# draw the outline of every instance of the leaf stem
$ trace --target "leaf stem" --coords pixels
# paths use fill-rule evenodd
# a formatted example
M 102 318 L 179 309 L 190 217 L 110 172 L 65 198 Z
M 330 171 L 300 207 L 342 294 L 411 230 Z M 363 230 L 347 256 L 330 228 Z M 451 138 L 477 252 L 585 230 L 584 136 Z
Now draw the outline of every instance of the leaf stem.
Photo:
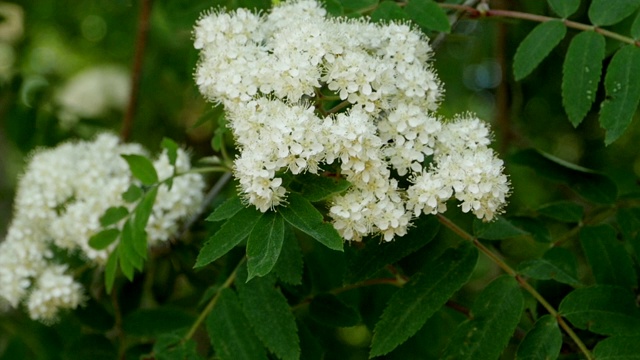
M 465 240 L 472 242 L 475 246 L 508 274 L 515 277 L 521 287 L 531 294 L 556 320 L 558 323 L 576 344 L 588 360 L 592 360 L 593 358 L 590 352 L 584 343 L 564 320 L 562 317 L 544 297 L 521 276 L 495 253 L 486 247 L 476 238 L 458 226 L 445 216 L 438 214 L 437 216 L 440 223 L 445 226 Z

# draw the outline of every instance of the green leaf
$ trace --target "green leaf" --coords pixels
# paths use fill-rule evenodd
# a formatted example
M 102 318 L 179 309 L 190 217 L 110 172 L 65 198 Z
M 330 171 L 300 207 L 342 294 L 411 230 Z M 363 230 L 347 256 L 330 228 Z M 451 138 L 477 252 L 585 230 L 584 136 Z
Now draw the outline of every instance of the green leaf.
M 443 359 L 465 360 L 488 359 L 498 359 L 513 333 L 520 319 L 524 305 L 524 299 L 517 281 L 512 277 L 505 275 L 494 280 L 483 290 L 475 301 L 471 309 L 472 318 L 465 321 L 457 327 L 445 349 Z
M 161 143 L 162 148 L 163 148 L 167 151 L 167 155 L 170 163 L 174 168 L 177 160 L 178 153 L 178 144 L 171 139 L 166 137 L 164 137 Z
M 577 260 L 575 256 L 571 251 L 561 248 L 552 248 L 545 252 L 541 259 L 536 259 L 523 262 L 518 267 L 518 271 L 522 274 L 537 280 L 548 280 L 552 279 L 569 285 L 576 286 L 580 284 L 577 275 Z
M 174 360 L 178 359 L 183 360 L 199 360 L 203 358 L 198 355 L 197 348 L 197 343 L 192 339 L 184 341 L 182 334 L 174 333 L 169 333 L 165 334 L 161 334 L 156 340 L 153 347 L 153 353 L 156 360 Z
M 300 195 L 295 193 L 290 193 L 288 197 L 288 205 L 279 207 L 277 210 L 288 223 L 311 236 L 324 245 L 331 249 L 335 250 L 342 251 L 343 247 L 343 240 L 332 225 L 324 222 L 322 214 L 306 199 Z
M 608 177 L 595 171 L 572 164 L 547 153 L 538 150 L 528 149 L 517 153 L 511 158 L 515 163 L 527 166 L 536 171 L 536 174 L 553 181 L 567 185 L 572 190 L 585 199 L 595 203 L 606 204 L 611 204 L 617 199 L 617 188 L 615 183 Z
M 144 193 L 141 188 L 133 184 L 131 185 L 130 185 L 126 192 L 122 193 L 122 198 L 125 202 L 130 203 L 136 202 L 137 200 L 141 198 Z
M 592 106 L 600 80 L 602 69 L 602 64 L 605 54 L 605 40 L 602 35 L 592 31 L 584 31 L 573 38 L 568 48 L 563 67 L 562 91 L 563 105 L 572 124 L 575 128 L 580 124 Z
M 255 278 L 246 284 L 246 269 L 242 266 L 238 272 L 238 279 L 237 283 L 239 295 L 244 311 L 258 337 L 268 349 L 280 358 L 286 360 L 300 358 L 300 346 L 295 319 L 286 299 L 274 283 L 274 278 L 270 276 Z
M 640 336 L 614 336 L 603 340 L 598 343 L 593 350 L 593 356 L 598 360 L 625 360 L 638 359 L 640 352 Z
M 552 241 L 551 235 L 545 224 L 541 221 L 537 219 L 529 217 L 510 217 L 509 220 L 515 227 L 520 229 L 528 233 L 536 242 L 548 244 Z
M 117 249 L 110 253 L 105 266 L 105 286 L 108 294 L 110 294 L 113 287 L 118 266 L 119 255 Z
M 396 3 L 392 1 L 385 1 L 380 3 L 371 15 L 371 19 L 373 22 L 388 21 L 405 21 L 409 19 L 408 14 Z
M 618 285 L 624 287 L 634 288 L 638 286 L 636 274 L 630 257 L 622 245 L 616 238 L 616 232 L 614 228 L 609 225 L 598 225 L 600 226 L 584 227 L 580 233 L 580 241 L 591 269 L 598 284 Z
M 118 357 L 117 351 L 111 341 L 109 341 L 103 334 L 82 334 L 78 333 L 77 336 L 66 341 L 63 352 L 56 354 L 56 357 L 66 360 L 83 360 L 87 359 L 96 360 L 107 360 L 114 359 Z M 2 358 L 5 359 L 18 359 L 17 357 L 13 357 L 10 352 L 6 352 Z
M 640 39 L 640 13 L 639 11 L 634 20 L 634 22 L 632 24 L 630 32 L 631 36 L 636 40 Z
M 111 207 L 107 209 L 100 219 L 100 223 L 102 227 L 106 227 L 115 224 L 126 217 L 129 213 L 128 209 L 122 206 L 117 207 Z
M 120 230 L 113 228 L 105 229 L 90 237 L 89 241 L 89 245 L 93 248 L 97 250 L 102 250 L 106 248 L 110 245 L 117 239 L 120 234 Z
M 330 294 L 322 294 L 315 296 L 309 305 L 309 315 L 316 321 L 326 326 L 333 327 L 346 327 L 353 326 L 359 323 L 361 320 L 359 313 L 352 307 L 347 305 L 334 295 Z
M 295 181 L 302 184 L 301 195 L 311 202 L 317 202 L 328 199 L 333 195 L 338 194 L 348 189 L 351 184 L 346 180 L 310 174 L 303 174 L 295 178 Z
M 375 275 L 376 272 L 388 265 L 397 262 L 403 258 L 421 248 L 431 241 L 439 231 L 440 225 L 436 217 L 430 216 L 422 216 L 415 221 L 413 228 L 409 229 L 408 234 L 391 242 L 384 242 L 380 243 L 373 241 L 367 242 L 365 247 L 357 252 L 356 256 L 347 264 L 347 271 L 345 275 L 345 283 L 349 284 L 365 280 Z
M 167 307 L 161 307 L 152 309 L 137 309 L 127 314 L 122 320 L 122 327 L 128 336 L 147 337 L 153 337 L 176 330 L 189 327 L 195 319 L 192 315 L 180 309 Z
M 232 217 L 245 207 L 242 202 L 238 196 L 232 196 L 214 210 L 206 219 L 206 221 L 219 221 L 228 219 Z
M 143 253 L 138 248 L 135 243 L 135 229 L 130 217 L 125 223 L 122 229 L 119 245 L 121 266 L 131 265 L 134 268 L 138 270 L 142 270 L 146 256 L 146 247 Z M 127 276 L 130 280 L 132 280 L 132 272 L 128 272 L 130 273 L 131 277 Z M 123 272 L 127 275 L 127 274 L 123 267 Z
M 130 258 L 130 256 L 124 246 L 122 240 L 117 248 L 118 256 L 118 261 L 120 268 L 122 272 L 129 281 L 132 281 L 134 276 L 134 267 L 133 262 L 134 260 Z
M 292 285 L 298 285 L 302 283 L 303 265 L 303 258 L 300 246 L 291 227 L 286 225 L 285 230 L 284 241 L 280 255 L 273 270 L 281 281 Z
M 477 259 L 477 252 L 475 248 L 466 244 L 462 249 L 448 249 L 440 257 L 429 259 L 424 265 L 421 271 L 411 277 L 410 281 L 392 296 L 379 321 L 375 327 L 370 357 L 383 355 L 391 351 L 404 342 L 418 331 L 431 316 L 459 289 L 467 282 L 476 265 Z
M 230 288 L 225 288 L 220 291 L 218 300 L 215 307 L 206 320 L 206 326 L 212 345 L 216 352 L 216 356 L 221 359 L 228 359 L 232 360 L 241 359 L 251 360 L 258 359 L 267 359 L 264 348 L 257 337 L 251 330 L 251 326 L 242 309 L 235 293 Z
M 130 155 L 120 155 L 125 159 L 129 166 L 131 172 L 133 176 L 139 180 L 145 185 L 151 185 L 158 182 L 158 176 L 152 162 L 146 157 L 141 155 L 132 154 Z
M 599 120 L 602 127 L 606 131 L 605 144 L 608 145 L 612 143 L 622 135 L 631 122 L 638 106 L 640 99 L 640 71 L 637 70 L 640 63 L 640 49 L 632 45 L 627 45 L 618 51 L 613 57 L 607 69 L 607 73 L 605 79 L 606 100 L 602 102 Z
M 558 201 L 560 202 L 549 203 L 544 205 L 537 209 L 537 212 L 542 215 L 550 218 L 556 220 L 569 223 L 577 223 L 581 221 L 584 214 L 584 208 L 576 203 L 568 201 Z
M 433 0 L 410 0 L 407 4 L 405 8 L 406 13 L 410 19 L 423 28 L 429 30 L 448 33 L 450 32 L 451 28 L 448 18 L 443 9 L 438 6 Z
M 283 218 L 278 214 L 274 212 L 266 212 L 258 221 L 251 232 L 248 239 L 246 252 L 248 271 L 248 281 L 257 276 L 265 276 L 273 269 L 280 255 L 284 240 L 285 227 Z
M 134 211 L 132 239 L 134 248 L 139 256 L 146 259 L 147 253 L 147 235 L 145 229 L 152 212 L 153 212 L 153 207 L 158 191 L 158 187 L 154 187 L 146 193 L 140 202 L 136 207 Z
M 219 230 L 205 243 L 198 256 L 194 267 L 202 267 L 216 260 L 224 255 L 248 236 L 255 225 L 263 214 L 253 207 L 249 207 L 243 209 L 225 222 Z
M 476 218 L 473 223 L 473 232 L 476 237 L 488 240 L 501 240 L 518 236 L 528 235 L 529 233 L 517 227 L 505 218 L 499 216 L 495 221 L 485 222 Z
M 634 293 L 627 288 L 608 285 L 596 285 L 590 287 L 577 289 L 568 294 L 560 304 L 559 309 L 561 315 L 568 319 L 575 327 L 588 330 L 594 333 L 604 335 L 640 335 L 640 311 L 637 306 Z
M 589 18 L 594 25 L 599 26 L 606 26 L 615 24 L 627 17 L 637 9 L 640 7 L 640 0 L 617 0 L 613 1 L 609 0 L 593 0 L 589 8 L 588 13 Z
M 566 33 L 566 27 L 560 20 L 554 20 L 538 24 L 520 44 L 515 54 L 513 66 L 516 80 L 520 80 L 528 75 L 541 63 L 543 59 L 547 57 L 553 49 L 564 37 Z
M 558 326 L 556 319 L 550 315 L 544 315 L 536 321 L 533 328 L 529 331 L 518 347 L 516 360 L 539 360 L 558 359 L 562 345 L 562 335 Z
M 580 4 L 580 0 L 547 0 L 548 3 L 555 13 L 556 12 L 561 18 L 567 18 L 578 10 Z

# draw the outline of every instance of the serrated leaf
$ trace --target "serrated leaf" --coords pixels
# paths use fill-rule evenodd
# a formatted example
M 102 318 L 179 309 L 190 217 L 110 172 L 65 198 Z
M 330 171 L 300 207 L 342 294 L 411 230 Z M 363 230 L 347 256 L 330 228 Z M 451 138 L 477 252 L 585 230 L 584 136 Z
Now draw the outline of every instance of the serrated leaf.
M 89 241 L 89 245 L 93 248 L 97 250 L 101 250 L 105 249 L 110 245 L 117 239 L 120 234 L 120 230 L 113 228 L 105 229 L 90 237 Z
M 546 204 L 537 209 L 537 212 L 542 215 L 550 218 L 556 220 L 569 223 L 576 223 L 581 221 L 584 214 L 584 208 L 576 203 L 568 201 L 561 201 L 557 202 Z
M 598 360 L 625 360 L 638 359 L 640 352 L 640 336 L 612 336 L 601 341 L 594 347 L 592 355 Z
M 133 184 L 129 186 L 129 188 L 122 194 L 122 198 L 125 202 L 129 203 L 132 203 L 141 198 L 144 193 L 141 188 Z
M 617 210 L 616 219 L 619 226 L 624 237 L 625 241 L 629 242 L 633 244 L 635 239 L 640 232 L 640 208 L 621 208 Z
M 241 200 L 238 196 L 232 196 L 214 210 L 206 219 L 206 221 L 214 222 L 228 219 L 232 217 L 245 207 Z
M 520 229 L 524 231 L 530 235 L 536 242 L 543 243 L 550 243 L 552 240 L 551 235 L 549 231 L 543 222 L 537 219 L 529 217 L 510 217 L 509 220 L 515 227 Z
M 256 336 L 251 329 L 251 324 L 247 319 L 233 290 L 226 288 L 221 290 L 216 305 L 213 310 L 206 319 L 206 327 L 213 347 L 216 352 L 217 357 L 224 360 L 227 359 L 233 360 L 240 359 L 252 360 L 257 359 L 267 359 L 264 348 Z
M 352 307 L 347 305 L 334 295 L 330 294 L 322 294 L 315 296 L 309 305 L 309 314 L 313 319 L 321 324 L 331 327 L 346 327 L 353 326 L 360 322 L 361 320 L 359 313 Z
M 183 360 L 198 360 L 202 359 L 197 351 L 197 343 L 192 339 L 184 341 L 182 334 L 172 333 L 160 334 L 154 343 L 153 349 L 154 359 L 159 360 L 174 360 L 178 359 Z
M 347 265 L 347 271 L 345 275 L 345 283 L 349 284 L 368 279 L 381 269 L 388 265 L 396 262 L 421 248 L 431 241 L 436 235 L 440 229 L 440 225 L 437 219 L 433 216 L 423 217 L 416 219 L 413 228 L 409 229 L 409 233 L 397 241 L 379 243 L 371 241 L 367 243 L 365 248 L 358 251 L 356 255 Z
M 447 16 L 443 9 L 438 6 L 433 0 L 410 0 L 405 7 L 405 11 L 409 18 L 424 29 L 449 33 L 451 29 L 451 26 Z
M 172 166 L 175 166 L 177 159 L 178 146 L 176 142 L 169 138 L 165 137 L 164 137 L 161 143 L 162 148 L 166 150 L 169 161 Z
M 553 49 L 564 37 L 566 33 L 566 27 L 561 21 L 555 20 L 542 23 L 536 26 L 519 45 L 515 55 L 513 64 L 515 79 L 520 80 L 528 75 L 541 63 L 543 59 L 547 57 Z
M 248 281 L 257 276 L 265 276 L 273 269 L 280 255 L 284 240 L 285 227 L 283 218 L 278 214 L 274 212 L 266 212 L 258 221 L 251 232 L 248 239 L 246 252 L 248 272 Z
M 253 207 L 249 207 L 243 209 L 227 220 L 215 234 L 205 243 L 198 256 L 194 267 L 202 267 L 216 260 L 224 255 L 248 236 L 255 225 L 263 214 Z
M 114 284 L 117 270 L 118 266 L 119 255 L 117 249 L 108 255 L 107 261 L 105 267 L 105 287 L 108 294 L 110 294 Z
M 458 326 L 452 336 L 449 343 L 445 349 L 443 359 L 461 360 L 492 359 L 498 359 L 513 333 L 520 319 L 524 305 L 524 299 L 517 281 L 512 277 L 505 275 L 494 280 L 483 290 L 475 301 L 471 309 L 472 319 L 467 320 Z
M 247 283 L 246 267 L 241 267 L 238 272 L 238 279 L 236 283 L 244 312 L 251 321 L 251 325 L 258 337 L 268 349 L 280 358 L 286 360 L 300 358 L 300 346 L 295 319 L 285 297 L 275 286 L 274 278 L 270 276 L 255 278 Z
M 567 18 L 578 10 L 580 4 L 580 0 L 546 0 L 550 6 L 559 16 L 563 18 Z
M 151 185 L 158 182 L 158 177 L 157 173 L 153 164 L 149 159 L 144 156 L 135 154 L 125 155 L 124 154 L 120 156 L 122 156 L 126 161 L 133 176 L 139 180 L 145 185 Z
M 473 223 L 473 232 L 476 237 L 487 240 L 501 240 L 518 236 L 526 235 L 530 234 L 524 230 L 517 227 L 504 217 L 498 216 L 495 221 L 485 222 L 476 218 Z
M 303 267 L 303 258 L 300 246 L 290 226 L 285 226 L 285 232 L 284 241 L 280 255 L 273 270 L 281 281 L 292 285 L 298 285 L 302 283 Z
M 588 13 L 589 18 L 594 25 L 599 26 L 606 26 L 615 24 L 627 17 L 637 9 L 640 5 L 640 0 L 617 0 L 613 1 L 609 0 L 593 0 L 589 8 Z
M 396 3 L 391 1 L 386 1 L 380 3 L 371 15 L 371 19 L 373 22 L 388 21 L 405 21 L 409 19 L 409 17 L 405 11 Z
M 581 230 L 580 235 L 580 241 L 591 269 L 598 284 L 617 285 L 624 287 L 634 288 L 638 286 L 636 274 L 630 257 L 622 245 L 616 238 L 616 232 L 614 228 L 609 225 L 600 225 L 598 226 L 586 227 Z
M 161 307 L 150 309 L 137 309 L 128 313 L 122 320 L 122 328 L 129 336 L 148 337 L 153 337 L 176 330 L 189 327 L 195 319 L 194 316 L 179 309 L 167 307 Z
M 594 333 L 604 335 L 640 335 L 640 309 L 636 306 L 635 296 L 631 290 L 619 286 L 603 285 L 597 285 L 589 287 L 577 289 L 568 294 L 560 304 L 559 309 L 561 315 L 568 319 L 575 327 L 588 330 Z
M 584 31 L 573 38 L 567 51 L 563 66 L 562 93 L 563 105 L 568 116 L 574 127 L 577 127 L 582 121 L 592 106 L 600 80 L 602 69 L 602 64 L 605 54 L 605 40 L 602 35 L 592 31 Z
M 634 20 L 631 27 L 630 33 L 633 38 L 637 40 L 640 39 L 640 11 L 639 11 Z
M 100 219 L 100 223 L 102 227 L 106 227 L 115 224 L 126 217 L 129 213 L 128 209 L 124 207 L 121 206 L 117 207 L 111 207 L 107 209 Z
M 601 126 L 606 131 L 605 144 L 608 145 L 612 143 L 621 136 L 630 124 L 637 109 L 640 98 L 640 71 L 638 71 L 640 62 L 640 49 L 632 45 L 628 45 L 617 51 L 607 68 L 605 82 L 606 97 L 601 106 L 599 121 Z
M 310 174 L 304 174 L 295 178 L 295 181 L 302 184 L 301 195 L 311 202 L 316 202 L 328 199 L 333 195 L 340 193 L 347 190 L 351 184 L 346 180 Z
M 476 265 L 477 259 L 477 252 L 475 248 L 467 244 L 461 249 L 448 249 L 440 256 L 427 261 L 421 271 L 411 277 L 410 281 L 392 296 L 379 321 L 376 325 L 372 342 L 371 357 L 387 354 L 415 334 L 434 313 L 459 289 L 467 282 Z
M 327 247 L 334 250 L 342 251 L 343 247 L 343 240 L 332 225 L 324 222 L 322 214 L 306 199 L 300 195 L 295 193 L 290 193 L 288 197 L 288 202 L 287 206 L 280 206 L 277 210 L 287 222 L 302 231 L 306 233 Z
M 516 360 L 539 360 L 558 359 L 562 345 L 562 335 L 558 326 L 556 319 L 550 315 L 544 315 L 536 321 L 533 328 L 529 331 L 518 347 Z
M 559 282 L 575 286 L 580 284 L 577 275 L 577 260 L 575 256 L 571 251 L 561 248 L 552 248 L 547 250 L 541 259 L 536 259 L 523 262 L 518 267 L 518 271 L 522 274 L 537 280 L 548 280 L 552 279 Z

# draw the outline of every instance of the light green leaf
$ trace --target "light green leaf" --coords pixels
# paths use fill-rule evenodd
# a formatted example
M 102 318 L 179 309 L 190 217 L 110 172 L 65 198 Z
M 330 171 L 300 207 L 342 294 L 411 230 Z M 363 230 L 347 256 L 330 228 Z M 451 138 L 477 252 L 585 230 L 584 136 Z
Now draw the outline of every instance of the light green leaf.
M 134 248 L 139 256 L 146 259 L 147 253 L 147 236 L 145 228 L 146 228 L 147 224 L 153 210 L 153 206 L 158 192 L 158 187 L 154 187 L 146 193 L 140 202 L 136 207 L 134 211 L 132 240 Z
M 123 242 L 121 241 L 119 246 L 116 248 L 118 253 L 118 263 L 122 272 L 129 281 L 133 281 L 134 271 L 134 264 L 133 266 L 134 259 L 132 259 L 129 251 L 123 246 Z
M 353 326 L 359 323 L 361 320 L 360 316 L 356 309 L 347 305 L 334 295 L 330 294 L 322 294 L 315 296 L 309 305 L 309 315 L 315 320 L 321 324 L 331 327 L 346 327 Z
M 601 107 L 599 120 L 602 127 L 606 131 L 605 144 L 608 145 L 612 143 L 622 135 L 631 122 L 638 106 L 640 99 L 640 71 L 638 71 L 640 60 L 640 49 L 632 45 L 627 45 L 618 51 L 613 57 L 607 69 L 605 80 L 606 100 L 602 103 Z
M 598 360 L 630 360 L 639 358 L 640 350 L 640 336 L 614 336 L 603 340 L 598 343 L 593 350 L 593 356 Z
M 575 128 L 580 124 L 592 106 L 596 93 L 600 79 L 602 70 L 602 64 L 605 54 L 605 40 L 602 35 L 592 31 L 584 31 L 573 38 L 568 48 L 563 67 L 562 91 L 563 101 L 563 105 L 572 124 Z
M 564 37 L 566 33 L 566 27 L 561 21 L 553 20 L 537 25 L 520 44 L 515 54 L 513 66 L 516 80 L 520 80 L 528 75 L 541 63 L 543 59 L 547 57 L 551 51 Z
M 322 214 L 306 199 L 300 195 L 295 193 L 290 193 L 288 197 L 288 206 L 280 206 L 277 210 L 287 222 L 314 238 L 327 247 L 334 250 L 342 251 L 343 247 L 343 240 L 332 225 L 324 222 Z
M 638 286 L 636 274 L 630 256 L 623 247 L 622 243 L 618 242 L 615 229 L 609 225 L 598 225 L 600 226 L 584 227 L 580 233 L 580 241 L 597 283 L 611 285 L 618 285 L 624 287 L 634 288 Z
M 167 151 L 167 155 L 170 163 L 173 166 L 175 166 L 177 159 L 177 152 L 179 147 L 178 147 L 177 143 L 172 140 L 172 139 L 165 137 L 164 137 L 161 143 L 162 148 L 163 148 Z
M 234 195 L 219 206 L 206 218 L 206 221 L 210 221 L 214 222 L 228 219 L 232 217 L 245 207 L 241 200 L 238 196 Z
M 473 304 L 471 311 L 472 319 L 467 320 L 458 326 L 452 336 L 449 343 L 445 349 L 443 359 L 459 360 L 498 359 L 513 333 L 520 319 L 524 305 L 524 299 L 517 281 L 512 277 L 505 275 L 491 282 L 480 294 Z
M 118 268 L 119 253 L 118 253 L 117 249 L 110 253 L 105 266 L 105 286 L 108 294 L 110 294 L 114 284 L 117 270 Z
M 556 281 L 574 286 L 581 284 L 577 277 L 577 260 L 575 256 L 571 251 L 561 248 L 552 248 L 545 252 L 541 259 L 536 259 L 523 262 L 518 267 L 518 271 L 522 274 L 537 280 L 548 280 L 552 279 Z
M 205 243 L 198 256 L 194 267 L 202 267 L 216 260 L 224 255 L 248 236 L 255 225 L 263 214 L 253 207 L 249 207 L 243 209 L 225 222 L 219 230 Z
M 258 221 L 251 232 L 248 239 L 246 252 L 248 271 L 248 281 L 254 277 L 267 275 L 274 267 L 280 255 L 284 240 L 285 227 L 283 218 L 278 214 L 274 212 L 266 212 Z
M 132 154 L 130 155 L 121 155 L 126 161 L 133 176 L 139 180 L 145 185 L 151 185 L 158 182 L 158 176 L 152 162 L 146 157 L 141 155 Z
M 594 25 L 599 26 L 606 26 L 616 24 L 633 13 L 640 5 L 640 0 L 593 0 L 589 8 L 588 13 L 589 18 Z
M 144 193 L 141 188 L 133 184 L 129 186 L 129 188 L 122 194 L 122 198 L 125 202 L 129 203 L 133 203 L 139 199 Z
M 285 228 L 285 232 L 284 241 L 280 255 L 273 270 L 281 281 L 292 285 L 299 285 L 302 283 L 303 267 L 303 258 L 300 246 L 291 227 L 288 224 Z
M 128 209 L 122 206 L 118 207 L 111 207 L 107 209 L 100 219 L 100 223 L 102 227 L 106 227 L 115 224 L 126 217 L 129 213 Z
M 518 347 L 516 360 L 539 360 L 558 359 L 562 345 L 562 335 L 558 326 L 556 319 L 550 315 L 544 315 L 536 321 L 533 328 L 529 331 Z
M 261 359 L 267 359 L 264 347 L 251 329 L 250 323 L 247 319 L 242 309 L 235 293 L 229 288 L 220 289 L 220 294 L 215 307 L 206 320 L 206 327 L 213 347 L 216 352 L 216 358 L 233 360 L 240 359 L 248 360 Z
M 97 250 L 102 250 L 106 248 L 110 245 L 117 239 L 120 234 L 120 230 L 113 228 L 105 229 L 90 237 L 89 241 L 89 245 L 93 248 Z
M 476 218 L 473 223 L 473 232 L 476 237 L 487 240 L 501 240 L 517 236 L 528 235 L 529 233 L 517 227 L 503 217 L 499 216 L 495 221 L 485 222 Z
M 559 309 L 561 315 L 568 319 L 575 327 L 588 330 L 594 333 L 604 335 L 640 335 L 640 311 L 637 306 L 634 293 L 627 288 L 608 285 L 596 285 L 590 287 L 577 289 L 568 294 L 560 304 Z
M 388 21 L 404 21 L 409 20 L 409 16 L 396 2 L 390 1 L 385 1 L 380 3 L 371 15 L 371 19 L 373 22 Z
M 584 214 L 584 208 L 576 203 L 568 201 L 558 201 L 560 202 L 549 203 L 544 205 L 537 209 L 538 213 L 547 217 L 560 221 L 570 223 L 575 223 L 580 222 Z
M 351 184 L 346 180 L 310 174 L 305 174 L 294 177 L 295 181 L 302 184 L 301 195 L 311 202 L 316 202 L 328 199 L 333 195 L 347 190 Z
M 447 16 L 443 9 L 438 6 L 433 0 L 410 0 L 407 4 L 405 8 L 406 13 L 410 19 L 423 28 L 429 30 L 450 33 L 451 27 Z
M 378 356 L 386 354 L 394 349 L 416 333 L 433 314 L 459 289 L 467 282 L 476 265 L 477 259 L 477 252 L 475 248 L 466 244 L 462 249 L 448 249 L 441 256 L 427 260 L 421 271 L 411 277 L 410 281 L 392 296 L 379 321 L 375 327 L 370 357 Z
M 142 270 L 147 253 L 146 250 L 142 251 L 136 246 L 135 242 L 136 240 L 135 229 L 130 217 L 123 226 L 118 249 L 119 247 L 121 258 L 120 256 L 121 268 L 127 264 L 138 270 Z M 128 277 L 130 281 L 133 279 Z M 124 273 L 124 268 L 122 268 Z
M 567 18 L 578 10 L 580 4 L 580 0 L 546 0 L 550 6 L 559 16 L 563 18 Z

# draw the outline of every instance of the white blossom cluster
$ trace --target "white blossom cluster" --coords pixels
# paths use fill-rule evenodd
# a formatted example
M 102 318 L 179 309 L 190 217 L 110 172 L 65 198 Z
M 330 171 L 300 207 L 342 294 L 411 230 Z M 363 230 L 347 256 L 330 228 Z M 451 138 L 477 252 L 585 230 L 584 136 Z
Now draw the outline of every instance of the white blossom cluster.
M 245 199 L 263 212 L 287 202 L 281 174 L 286 171 L 295 174 L 306 172 L 319 174 L 334 168 L 353 185 L 348 191 L 332 198 L 329 213 L 337 229 L 346 240 L 359 240 L 368 234 L 381 234 L 387 241 L 405 234 L 413 218 L 423 213 L 434 214 L 446 210 L 446 201 L 453 197 L 459 200 L 463 211 L 472 212 L 481 219 L 490 220 L 502 210 L 509 192 L 509 181 L 502 172 L 503 164 L 488 146 L 490 133 L 486 125 L 471 115 L 465 115 L 451 121 L 443 121 L 435 115 L 442 93 L 442 86 L 431 66 L 432 51 L 424 35 L 406 23 L 375 24 L 360 20 L 327 17 L 324 9 L 315 0 L 298 0 L 284 3 L 265 14 L 257 14 L 241 9 L 232 12 L 214 11 L 206 13 L 197 21 L 194 32 L 195 46 L 200 52 L 200 60 L 195 72 L 195 80 L 201 92 L 208 100 L 225 105 L 229 126 L 234 134 L 239 152 L 234 170 Z M 409 179 L 409 187 L 401 188 L 397 180 L 402 177 Z
M 56 248 L 80 255 L 90 262 L 99 265 L 104 263 L 115 244 L 104 250 L 93 249 L 88 243 L 89 238 L 101 230 L 100 218 L 109 207 L 124 206 L 132 210 L 135 204 L 127 204 L 121 196 L 135 181 L 122 154 L 145 154 L 144 148 L 136 144 L 120 144 L 116 136 L 109 134 L 101 134 L 92 142 L 66 143 L 52 149 L 41 150 L 33 154 L 19 183 L 14 204 L 14 214 L 6 238 L 0 245 L 0 300 L 4 299 L 14 308 L 24 303 L 32 319 L 49 322 L 55 319 L 59 309 L 73 309 L 83 302 L 82 287 L 56 258 L 52 249 Z M 165 185 L 161 185 L 146 229 L 150 246 L 167 240 L 178 230 L 178 221 L 198 209 L 205 183 L 199 174 L 187 174 L 175 178 L 170 192 Z M 174 169 L 170 164 L 167 156 L 165 152 L 153 163 L 161 180 L 172 176 Z M 190 169 L 189 156 L 185 151 L 179 150 L 176 165 L 177 171 L 182 173 Z

